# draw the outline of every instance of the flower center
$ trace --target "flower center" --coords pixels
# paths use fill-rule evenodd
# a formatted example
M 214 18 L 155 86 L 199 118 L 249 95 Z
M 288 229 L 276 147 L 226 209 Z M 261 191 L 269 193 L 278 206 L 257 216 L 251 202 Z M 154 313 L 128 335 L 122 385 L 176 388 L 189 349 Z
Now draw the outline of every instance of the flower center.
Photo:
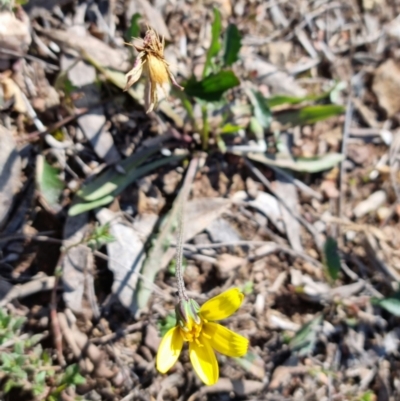
M 199 344 L 198 339 L 202 330 L 203 321 L 201 319 L 199 324 L 198 324 L 190 318 L 189 322 L 182 327 L 180 327 L 180 332 L 184 340 L 185 341 L 190 342 L 194 341 Z

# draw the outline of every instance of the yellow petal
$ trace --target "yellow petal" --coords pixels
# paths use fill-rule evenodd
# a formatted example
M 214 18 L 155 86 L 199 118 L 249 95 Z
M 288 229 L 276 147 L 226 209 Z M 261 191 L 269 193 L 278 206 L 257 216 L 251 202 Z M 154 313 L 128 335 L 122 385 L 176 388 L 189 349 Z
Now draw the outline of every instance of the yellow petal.
M 183 339 L 179 331 L 179 327 L 175 326 L 166 333 L 163 338 L 161 342 L 157 353 L 156 364 L 157 370 L 161 373 L 166 373 L 176 362 L 180 354 L 183 344 Z
M 200 310 L 200 314 L 204 319 L 212 321 L 224 319 L 235 313 L 242 303 L 244 296 L 237 287 L 232 289 L 228 290 L 209 300 L 201 306 Z
M 218 380 L 219 376 L 219 369 L 217 360 L 214 352 L 211 346 L 207 340 L 202 336 L 199 337 L 200 342 L 200 346 L 194 341 L 190 342 L 189 349 L 189 354 L 191 362 L 195 371 L 201 380 L 207 385 L 211 385 L 215 384 Z
M 208 336 L 210 337 L 209 342 L 213 349 L 220 353 L 230 357 L 241 357 L 247 353 L 249 341 L 244 337 L 234 332 L 219 324 L 210 322 L 208 323 L 204 323 L 202 331 Z

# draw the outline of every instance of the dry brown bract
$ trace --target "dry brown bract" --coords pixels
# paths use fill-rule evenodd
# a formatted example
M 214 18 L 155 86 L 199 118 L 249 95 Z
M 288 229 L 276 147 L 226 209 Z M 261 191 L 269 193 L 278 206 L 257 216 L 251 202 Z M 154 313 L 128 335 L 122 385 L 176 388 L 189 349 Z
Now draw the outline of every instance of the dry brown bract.
M 147 79 L 145 93 L 145 106 L 148 113 L 152 111 L 157 103 L 157 90 L 159 86 L 162 89 L 166 97 L 169 89 L 169 80 L 177 87 L 183 91 L 183 88 L 176 81 L 169 68 L 169 65 L 164 57 L 164 38 L 160 39 L 157 33 L 149 27 L 143 40 L 143 45 L 139 46 L 135 44 L 133 45 L 139 53 L 132 69 L 126 74 L 127 82 L 124 91 L 128 90 L 140 77 L 144 68 Z

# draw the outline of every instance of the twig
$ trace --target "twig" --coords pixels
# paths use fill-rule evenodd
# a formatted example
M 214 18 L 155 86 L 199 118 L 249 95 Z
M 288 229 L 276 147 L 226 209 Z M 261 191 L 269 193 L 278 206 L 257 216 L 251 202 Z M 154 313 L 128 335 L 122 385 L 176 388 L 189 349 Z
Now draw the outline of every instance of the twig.
M 44 231 L 33 235 L 21 233 L 9 235 L 7 236 L 0 236 L 0 243 L 3 242 L 7 242 L 12 240 L 23 239 L 29 239 L 33 240 L 54 242 L 57 241 L 57 243 L 62 243 L 62 241 L 58 239 L 50 238 L 52 237 L 47 237 L 47 234 L 52 234 L 55 232 L 53 231 Z
M 140 321 L 127 326 L 127 327 L 122 330 L 117 331 L 113 333 L 108 334 L 101 337 L 95 338 L 94 338 L 90 341 L 95 344 L 104 344 L 111 341 L 116 340 L 132 332 L 141 330 L 146 324 L 146 322 Z
M 75 357 L 75 358 L 79 359 L 81 356 L 81 351 L 74 339 L 73 333 L 68 324 L 67 319 L 64 313 L 59 312 L 58 315 L 58 319 L 62 332 L 67 343 L 70 347 Z
M 58 361 L 61 366 L 65 366 L 66 362 L 63 355 L 62 340 L 62 335 L 58 318 L 57 311 L 57 288 L 60 277 L 58 273 L 55 278 L 54 286 L 51 293 L 50 312 L 51 324 L 53 333 L 53 337 L 56 350 L 57 356 Z
M 29 334 L 27 333 L 25 333 L 20 336 L 9 340 L 4 342 L 0 347 L 0 351 L 3 351 L 12 346 L 17 342 L 23 341 L 29 338 Z
M 345 121 L 344 128 L 343 132 L 342 147 L 341 153 L 346 157 L 347 151 L 347 142 L 349 134 L 353 113 L 353 105 L 352 100 L 350 95 L 347 103 Z M 341 219 L 343 217 L 344 199 L 343 186 L 345 171 L 345 164 L 343 159 L 340 165 L 339 189 L 340 196 L 339 198 L 338 215 Z
M 390 166 L 390 171 L 391 183 L 397 198 L 397 202 L 400 203 L 400 185 L 397 178 L 397 174 L 400 170 L 400 135 L 398 132 L 394 137 L 391 145 L 389 154 Z
M 318 267 L 323 267 L 322 263 L 308 255 L 304 253 L 296 251 L 284 245 L 269 241 L 235 241 L 231 242 L 206 244 L 193 245 L 193 244 L 188 245 L 184 245 L 184 248 L 190 250 L 196 249 L 197 250 L 213 248 L 225 247 L 232 246 L 257 246 L 261 247 L 267 245 L 272 245 L 276 248 L 274 250 L 271 246 L 271 253 L 277 251 L 281 251 L 288 254 L 292 256 L 301 258 L 309 262 Z M 252 260 L 263 256 L 265 255 L 257 255 L 249 258 Z
M 298 179 L 295 178 L 284 170 L 276 166 L 271 165 L 267 166 L 274 171 L 279 173 L 280 174 L 286 179 L 292 183 L 300 190 L 305 194 L 313 197 L 316 199 L 322 201 L 323 197 L 320 193 L 314 190 L 303 182 Z
M 26 297 L 42 291 L 48 291 L 53 289 L 56 281 L 56 277 L 52 276 L 45 276 L 47 277 L 42 277 L 21 285 L 15 285 L 6 295 L 0 302 L 0 307 L 4 306 L 8 303 L 16 299 Z
M 41 137 L 45 135 L 49 134 L 78 118 L 87 113 L 91 108 L 81 108 L 79 112 L 71 116 L 68 116 L 57 122 L 47 127 L 44 126 L 39 129 L 38 130 L 24 136 L 18 140 L 19 144 L 26 141 L 31 142 L 35 141 Z M 98 104 L 92 107 L 98 107 Z M 104 102 L 100 103 L 101 104 Z

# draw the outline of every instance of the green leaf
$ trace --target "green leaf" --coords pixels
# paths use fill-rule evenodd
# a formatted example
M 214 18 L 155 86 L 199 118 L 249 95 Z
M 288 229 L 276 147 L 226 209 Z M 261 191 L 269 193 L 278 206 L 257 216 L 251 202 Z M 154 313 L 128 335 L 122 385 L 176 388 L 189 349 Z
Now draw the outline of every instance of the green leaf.
M 260 91 L 250 90 L 247 93 L 252 104 L 254 112 L 254 116 L 260 124 L 264 129 L 268 129 L 271 123 L 272 119 L 272 115 L 270 109 L 266 100 Z
M 333 280 L 337 280 L 341 267 L 340 256 L 339 258 L 338 248 L 336 240 L 331 237 L 328 237 L 324 245 L 323 251 L 324 253 L 324 264 L 331 279 Z
M 206 60 L 203 71 L 203 78 L 207 76 L 209 72 L 211 65 L 212 58 L 218 55 L 221 47 L 220 41 L 221 27 L 221 17 L 220 12 L 215 7 L 213 11 L 214 13 L 214 19 L 212 25 L 212 34 L 211 43 L 209 48 L 207 52 Z
M 250 131 L 254 134 L 257 139 L 263 139 L 264 137 L 264 129 L 257 119 L 256 117 L 252 116 L 250 120 L 249 127 Z
M 400 294 L 395 294 L 395 296 L 386 298 L 378 299 L 380 298 L 371 298 L 371 304 L 374 305 L 378 306 L 387 311 L 395 316 L 400 317 Z
M 162 337 L 172 328 L 176 325 L 176 317 L 175 313 L 171 312 L 163 319 L 158 321 L 157 324 L 161 337 Z
M 321 314 L 309 322 L 304 325 L 297 332 L 290 342 L 290 348 L 294 351 L 298 351 L 299 355 L 302 356 L 309 354 L 313 350 L 315 343 L 317 339 L 317 333 L 320 326 L 323 320 L 323 315 Z
M 69 208 L 68 213 L 69 216 L 75 216 L 80 214 L 94 209 L 98 207 L 106 205 L 112 202 L 115 196 L 109 195 L 102 198 L 101 198 L 91 202 L 80 202 L 75 203 Z
M 25 342 L 25 346 L 29 348 L 35 345 L 41 341 L 43 337 L 43 335 L 41 334 L 36 334 L 26 340 Z
M 77 87 L 73 85 L 71 81 L 67 78 L 64 81 L 64 93 L 68 96 L 70 96 L 74 91 L 78 89 Z
M 241 46 L 241 35 L 236 25 L 230 23 L 225 34 L 224 47 L 224 53 L 223 58 L 224 66 L 230 66 L 238 60 L 238 58 Z
M 38 384 L 43 384 L 45 383 L 46 375 L 47 372 L 46 371 L 42 371 L 36 374 L 35 374 L 34 378 L 34 382 Z
M 370 390 L 369 390 L 363 394 L 359 400 L 360 401 L 376 401 L 377 399 L 377 395 L 376 397 L 375 393 Z
M 200 81 L 196 81 L 195 79 L 191 79 L 187 82 L 185 87 L 185 91 L 187 95 L 201 99 L 207 101 L 219 101 L 224 93 L 228 90 L 239 85 L 240 81 L 232 71 L 220 71 L 219 73 L 210 75 Z
M 242 292 L 247 296 L 253 294 L 254 290 L 254 282 L 252 281 L 246 281 L 242 287 Z
M 136 168 L 137 163 L 128 166 L 127 173 L 123 174 L 113 171 L 109 174 L 105 173 L 104 176 L 99 177 L 99 182 L 95 183 L 96 180 L 89 184 L 90 190 L 87 187 L 78 192 L 78 196 L 90 202 L 79 202 L 79 197 L 70 208 L 68 213 L 71 217 L 79 214 L 107 204 L 113 201 L 114 197 L 124 190 L 129 185 L 136 180 L 155 169 L 167 164 L 176 162 L 182 159 L 185 155 L 179 155 L 177 156 L 172 156 L 159 159 Z
M 32 391 L 33 395 L 37 397 L 38 396 L 44 392 L 45 388 L 45 384 L 36 384 L 32 386 Z
M 14 332 L 18 331 L 26 321 L 27 319 L 24 317 L 19 317 L 15 318 L 13 317 L 10 321 L 10 330 L 12 330 Z
M 241 126 L 235 125 L 230 123 L 226 123 L 222 128 L 221 127 L 220 134 L 226 134 L 235 133 L 239 131 L 244 128 Z
M 22 387 L 23 385 L 23 384 L 12 379 L 9 379 L 4 385 L 3 390 L 6 394 L 12 390 L 14 388 Z
M 300 109 L 294 110 L 287 110 L 276 114 L 276 119 L 282 124 L 291 124 L 292 126 L 308 124 L 312 124 L 318 121 L 321 121 L 331 117 L 339 115 L 344 113 L 345 109 L 343 106 L 335 105 L 318 105 L 314 106 L 307 106 Z
M 266 165 L 274 166 L 299 172 L 310 173 L 317 173 L 334 167 L 344 159 L 344 155 L 337 153 L 329 153 L 325 155 L 317 157 L 305 159 L 306 158 L 284 159 L 277 159 L 275 155 L 264 153 L 266 154 L 259 154 L 254 153 L 246 155 L 251 159 Z
M 67 367 L 63 376 L 60 383 L 70 385 L 77 385 L 84 384 L 86 381 L 84 377 L 79 373 L 79 366 L 76 364 L 72 364 Z
M 127 31 L 126 36 L 126 40 L 129 41 L 133 39 L 131 38 L 138 38 L 140 35 L 140 29 L 139 22 L 141 18 L 141 14 L 140 13 L 136 13 L 132 15 L 131 19 L 131 23 L 129 28 Z
M 92 232 L 89 236 L 87 240 L 87 245 L 93 250 L 97 250 L 101 248 L 103 246 L 116 240 L 114 236 L 110 233 L 110 223 L 107 223 L 101 226 L 96 226 Z
M 17 341 L 14 345 L 14 352 L 21 355 L 24 353 L 24 343 L 21 341 Z
M 283 95 L 276 95 L 272 97 L 265 100 L 270 108 L 286 104 L 297 104 L 307 100 L 310 100 L 308 96 L 302 97 L 298 97 Z
M 269 107 L 273 107 L 280 106 L 286 104 L 290 104 L 295 105 L 307 101 L 319 101 L 328 98 L 338 85 L 334 85 L 331 89 L 321 94 L 317 95 L 307 95 L 303 97 L 299 97 L 284 95 L 276 95 L 269 98 L 267 100 Z
M 60 179 L 58 175 L 60 171 L 56 168 L 49 165 L 43 155 L 37 155 L 36 178 L 38 188 L 43 198 L 50 208 L 56 210 L 60 208 L 59 203 L 59 198 L 64 187 L 63 183 Z
M 11 366 L 14 362 L 14 357 L 11 355 L 13 354 L 3 353 L 0 356 L 1 361 L 1 365 L 3 365 L 3 367 L 7 367 Z
M 78 191 L 77 195 L 86 201 L 94 201 L 98 199 L 103 198 L 107 195 L 109 195 L 118 188 L 118 184 L 124 181 L 129 174 L 133 173 L 138 166 L 144 162 L 158 150 L 158 147 L 151 147 L 138 152 L 123 160 L 120 164 L 122 168 L 127 174 L 123 174 L 116 170 L 113 166 L 109 168 L 91 182 Z

